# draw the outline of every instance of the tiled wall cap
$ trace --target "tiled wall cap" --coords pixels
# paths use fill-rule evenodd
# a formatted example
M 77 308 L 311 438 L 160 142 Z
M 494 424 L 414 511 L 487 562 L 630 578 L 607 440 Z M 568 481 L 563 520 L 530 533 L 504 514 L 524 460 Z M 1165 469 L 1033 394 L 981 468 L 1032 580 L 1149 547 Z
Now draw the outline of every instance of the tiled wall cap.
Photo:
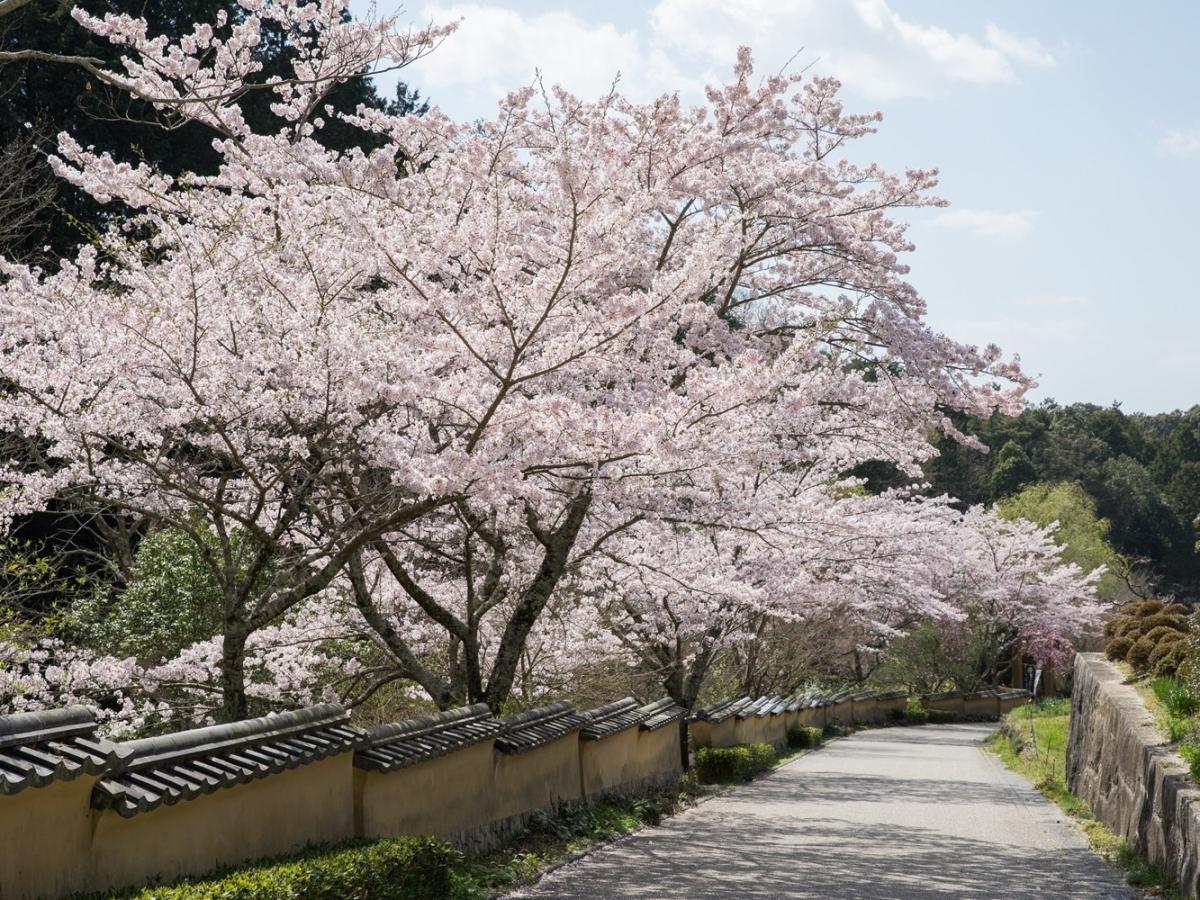
M 511 754 L 524 752 L 578 731 L 584 727 L 586 720 L 576 712 L 572 704 L 567 701 L 560 701 L 550 705 L 508 716 L 500 720 L 502 728 L 495 744 L 497 750 Z
M 644 722 L 647 716 L 631 696 L 580 714 L 587 721 L 581 731 L 581 737 L 586 740 L 596 740 L 613 735 L 621 731 L 638 726 Z
M 374 728 L 368 731 L 368 745 L 355 753 L 355 766 L 372 771 L 389 772 L 432 759 L 494 738 L 501 730 L 501 724 L 492 718 L 489 707 L 482 703 L 454 710 L 440 712 Z
M 91 710 L 80 705 L 62 709 L 21 713 L 0 717 L 0 794 L 14 794 L 31 787 L 42 787 L 58 780 L 70 780 L 83 774 L 96 775 L 119 763 L 126 753 L 110 742 L 96 736 L 97 723 Z
M 126 817 L 268 776 L 366 746 L 368 735 L 348 725 L 349 715 L 339 705 L 323 704 L 314 707 L 128 742 L 119 747 L 129 755 L 99 781 L 92 792 L 92 807 L 113 810 Z
M 653 731 L 683 719 L 687 713 L 686 709 L 668 697 L 664 697 L 641 708 L 646 717 L 639 727 L 643 730 Z
M 742 708 L 754 702 L 748 696 L 718 702 L 700 710 L 692 717 L 697 720 L 712 723 L 719 723 L 738 714 Z

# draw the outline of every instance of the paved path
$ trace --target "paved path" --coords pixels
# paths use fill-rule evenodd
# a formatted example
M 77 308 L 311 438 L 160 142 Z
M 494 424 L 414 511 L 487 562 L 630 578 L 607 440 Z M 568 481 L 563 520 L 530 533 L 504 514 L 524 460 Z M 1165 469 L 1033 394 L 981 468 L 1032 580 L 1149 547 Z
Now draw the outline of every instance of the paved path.
M 879 898 L 1128 898 L 1134 896 L 1109 866 L 1087 850 L 1085 839 L 1053 805 L 979 746 L 992 726 L 962 724 L 863 731 L 794 761 L 758 781 L 723 795 L 550 874 L 538 885 L 515 896 L 552 898 Z

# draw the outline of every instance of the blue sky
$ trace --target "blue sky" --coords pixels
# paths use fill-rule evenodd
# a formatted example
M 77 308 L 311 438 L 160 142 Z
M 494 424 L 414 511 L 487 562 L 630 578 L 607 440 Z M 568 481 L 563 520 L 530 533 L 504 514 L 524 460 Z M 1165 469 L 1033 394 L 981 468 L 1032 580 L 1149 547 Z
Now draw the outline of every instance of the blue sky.
M 738 44 L 752 46 L 761 71 L 776 70 L 791 57 L 844 81 L 847 109 L 885 113 L 879 134 L 859 142 L 856 153 L 890 167 L 938 167 L 949 210 L 913 212 L 911 278 L 929 302 L 931 324 L 962 341 L 997 342 L 1041 382 L 1032 398 L 1121 404 L 1126 411 L 1158 412 L 1200 404 L 1200 304 L 1196 303 L 1200 202 L 1200 3 L 1102 0 L 954 0 L 668 0 L 556 3 L 522 0 L 468 3 L 412 0 L 401 18 L 415 22 L 462 19 L 462 27 L 436 53 L 403 73 L 406 80 L 453 116 L 489 117 L 502 93 L 532 80 L 535 71 L 583 96 L 599 95 L 619 71 L 623 90 L 643 100 L 668 90 L 694 99 L 705 82 L 725 77 Z M 368 14 L 367 0 L 351 0 L 356 15 Z M 388 0 L 379 0 L 379 14 L 395 12 Z

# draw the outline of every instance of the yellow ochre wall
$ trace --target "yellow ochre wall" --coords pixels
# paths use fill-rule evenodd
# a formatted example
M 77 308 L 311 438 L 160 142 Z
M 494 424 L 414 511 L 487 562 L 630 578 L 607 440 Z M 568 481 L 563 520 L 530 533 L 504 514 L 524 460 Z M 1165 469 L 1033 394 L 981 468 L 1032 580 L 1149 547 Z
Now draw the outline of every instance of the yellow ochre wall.
M 765 716 L 753 716 L 737 720 L 735 728 L 735 743 L 752 743 L 759 742 L 771 744 L 779 749 L 786 745 L 786 736 L 785 717 L 781 715 L 769 715 Z
M 576 732 L 522 753 L 512 754 L 494 753 L 492 788 L 484 797 L 488 813 L 486 821 L 499 822 L 509 818 L 580 801 L 582 797 L 580 771 L 579 738 Z
M 965 703 L 963 697 L 961 695 L 957 696 L 934 699 L 922 699 L 922 704 L 928 709 L 942 710 L 952 712 L 956 712 L 961 714 L 965 713 Z
M 854 723 L 853 714 L 853 703 L 848 699 L 825 707 L 827 723 L 832 723 L 846 726 L 850 726 Z
M 982 698 L 964 698 L 964 714 L 971 716 L 999 717 L 1000 702 L 997 696 Z
M 735 745 L 738 741 L 735 735 L 737 723 L 735 717 L 730 717 L 719 723 L 696 721 L 691 722 L 691 733 L 693 745 L 696 749 L 707 747 L 723 747 Z
M 488 824 L 486 799 L 492 790 L 493 742 L 489 740 L 433 759 L 387 773 L 354 769 L 356 832 L 365 837 L 381 837 L 426 834 L 447 838 Z
M 901 696 L 899 697 L 877 701 L 880 711 L 881 720 L 885 721 L 902 715 L 907 706 L 907 697 Z
M 801 727 L 814 727 L 823 729 L 826 723 L 826 707 L 815 707 L 800 710 L 799 723 Z
M 681 772 L 678 727 L 671 724 L 655 731 L 643 731 L 635 726 L 599 740 L 581 740 L 579 744 L 582 787 L 583 796 L 589 800 L 661 783 Z
M 0 897 L 4 900 L 33 900 L 33 898 L 63 896 L 89 887 L 88 872 L 91 832 L 90 793 L 97 779 L 89 776 L 81 776 L 72 781 L 56 781 L 42 788 L 28 788 L 14 795 L 0 797 Z
M 290 852 L 312 843 L 341 841 L 354 835 L 352 753 L 347 752 L 284 772 L 126 818 L 111 810 L 93 811 L 95 826 L 92 848 L 92 870 L 89 886 L 96 889 L 137 885 L 159 876 L 165 878 L 204 873 L 220 866 Z

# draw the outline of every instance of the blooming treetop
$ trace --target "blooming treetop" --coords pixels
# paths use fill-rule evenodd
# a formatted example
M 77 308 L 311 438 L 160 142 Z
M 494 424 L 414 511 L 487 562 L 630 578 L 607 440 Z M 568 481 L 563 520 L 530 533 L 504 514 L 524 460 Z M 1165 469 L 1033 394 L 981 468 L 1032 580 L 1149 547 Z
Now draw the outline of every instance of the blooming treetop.
M 563 577 L 579 577 L 608 541 L 640 525 L 733 534 L 786 534 L 820 508 L 835 516 L 845 474 L 864 460 L 887 459 L 910 474 L 931 453 L 926 428 L 952 429 L 941 410 L 1014 411 L 1030 382 L 994 348 L 965 347 L 931 331 L 897 254 L 912 248 L 894 211 L 933 203 L 934 171 L 891 173 L 846 159 L 845 145 L 871 132 L 878 117 L 844 113 L 834 80 L 776 76 L 754 81 L 748 51 L 740 53 L 733 80 L 690 109 L 676 95 L 637 105 L 614 93 L 593 102 L 533 87 L 508 95 L 491 121 L 459 124 L 435 109 L 417 118 L 363 108 L 346 116 L 322 106 L 328 86 L 388 60 L 399 66 L 428 51 L 449 29 L 396 33 L 393 22 L 365 25 L 342 21 L 345 0 L 244 0 L 241 20 L 198 25 L 178 43 L 149 35 L 142 20 L 74 12 L 83 25 L 131 50 L 123 69 L 107 78 L 166 111 L 211 126 L 221 163 L 216 175 L 171 177 L 145 164 L 127 165 L 61 134 L 55 172 L 101 201 L 120 200 L 136 213 L 53 273 L 0 261 L 0 355 L 10 390 L 0 397 L 2 426 L 28 438 L 27 458 L 0 471 L 0 515 L 8 519 L 58 498 L 217 533 L 226 551 L 203 550 L 224 592 L 223 687 L 227 716 L 245 714 L 244 660 L 249 637 L 332 585 L 356 594 L 358 608 L 382 635 L 390 628 L 365 580 L 386 569 L 407 601 L 462 645 L 475 641 L 485 613 L 503 610 L 491 674 L 465 672 L 466 694 L 500 704 L 511 688 L 521 651 Z M 278 24 L 294 52 L 293 78 L 257 83 L 254 51 L 263 22 Z M 378 150 L 329 151 L 314 139 L 333 114 L 377 138 Z M 268 134 L 250 130 L 238 104 L 248 90 L 271 90 L 285 127 Z M 394 626 L 385 644 L 408 670 L 420 659 Z

